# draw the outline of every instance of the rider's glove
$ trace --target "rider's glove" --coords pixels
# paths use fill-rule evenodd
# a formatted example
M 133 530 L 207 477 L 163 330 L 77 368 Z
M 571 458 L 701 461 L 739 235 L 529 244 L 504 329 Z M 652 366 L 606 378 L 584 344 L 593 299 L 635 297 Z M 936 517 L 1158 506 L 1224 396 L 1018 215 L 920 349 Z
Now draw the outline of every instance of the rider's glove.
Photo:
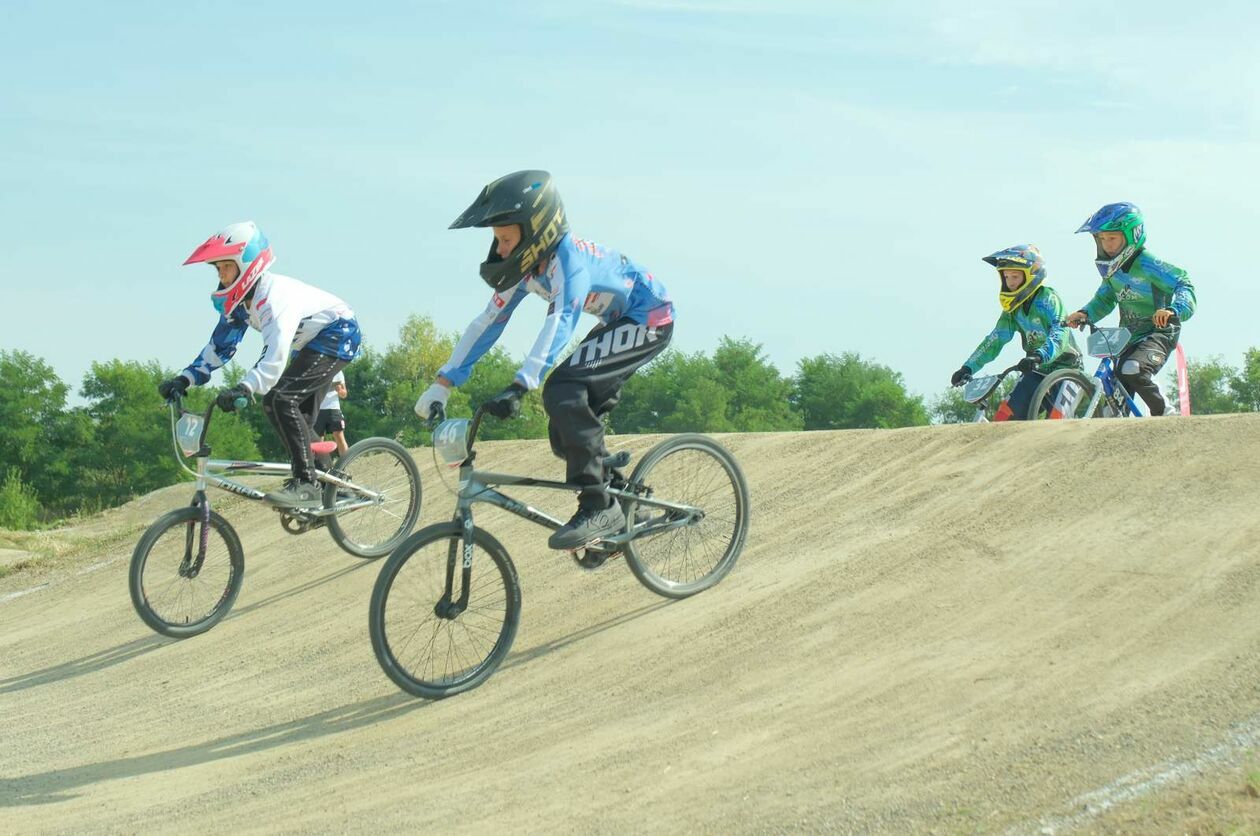
M 232 412 L 241 407 L 247 405 L 252 398 L 252 391 L 243 383 L 230 388 L 221 390 L 216 397 L 216 404 L 219 409 L 225 412 Z
M 160 395 L 165 401 L 172 401 L 176 394 L 181 397 L 185 395 L 190 385 L 189 379 L 182 375 L 177 376 L 161 382 L 158 386 L 158 391 Z
M 955 387 L 961 386 L 970 380 L 973 374 L 969 366 L 963 365 L 951 376 L 951 385 Z
M 1029 355 L 1020 360 L 1016 367 L 1021 374 L 1025 374 L 1036 371 L 1040 364 L 1040 357 L 1033 355 Z
M 506 389 L 483 404 L 484 411 L 496 417 L 503 419 L 515 418 L 519 413 L 521 398 L 528 390 L 519 383 L 513 382 Z
M 440 406 L 444 412 L 450 392 L 450 388 L 435 382 L 420 396 L 415 405 L 414 411 L 421 420 L 426 421 L 431 419 L 434 406 Z

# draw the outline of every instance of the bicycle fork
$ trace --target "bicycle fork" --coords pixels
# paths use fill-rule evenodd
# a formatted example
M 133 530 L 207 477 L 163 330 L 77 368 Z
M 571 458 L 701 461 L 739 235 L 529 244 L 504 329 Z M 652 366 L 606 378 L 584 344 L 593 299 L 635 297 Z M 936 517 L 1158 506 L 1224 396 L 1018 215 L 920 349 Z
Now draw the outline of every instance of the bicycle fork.
M 452 539 L 448 552 L 445 590 L 443 595 L 436 604 L 434 610 L 436 617 L 444 619 L 455 619 L 467 609 L 471 579 L 473 548 L 473 520 L 470 508 L 462 508 L 456 515 L 461 527 L 461 535 L 458 541 Z M 459 568 L 461 588 L 458 599 L 454 599 L 454 583 L 457 564 Z
M 196 578 L 204 562 L 208 548 L 210 521 L 210 503 L 203 490 L 198 490 L 192 503 L 200 511 L 200 520 L 188 522 L 185 534 L 185 552 L 178 569 L 179 576 L 188 579 Z M 193 553 L 193 539 L 194 529 L 199 524 L 196 554 Z

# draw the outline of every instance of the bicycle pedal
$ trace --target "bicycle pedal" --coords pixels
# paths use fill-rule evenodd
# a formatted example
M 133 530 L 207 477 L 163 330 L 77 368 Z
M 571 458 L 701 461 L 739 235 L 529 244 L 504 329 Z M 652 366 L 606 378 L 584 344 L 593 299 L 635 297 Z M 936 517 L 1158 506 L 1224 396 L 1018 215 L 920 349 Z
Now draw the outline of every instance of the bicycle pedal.
M 586 571 L 593 571 L 603 566 L 608 559 L 620 553 L 619 551 L 606 551 L 589 548 L 584 548 L 570 552 L 571 557 L 579 567 Z

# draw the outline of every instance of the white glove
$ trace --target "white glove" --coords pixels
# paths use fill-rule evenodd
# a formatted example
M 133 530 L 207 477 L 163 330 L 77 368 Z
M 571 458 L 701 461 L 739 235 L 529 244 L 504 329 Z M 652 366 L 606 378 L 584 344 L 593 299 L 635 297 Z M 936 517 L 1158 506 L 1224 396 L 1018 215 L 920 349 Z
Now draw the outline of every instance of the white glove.
M 415 412 L 422 421 L 429 421 L 431 409 L 435 405 L 440 405 L 444 411 L 450 392 L 449 388 L 439 383 L 434 383 L 424 392 L 415 404 Z

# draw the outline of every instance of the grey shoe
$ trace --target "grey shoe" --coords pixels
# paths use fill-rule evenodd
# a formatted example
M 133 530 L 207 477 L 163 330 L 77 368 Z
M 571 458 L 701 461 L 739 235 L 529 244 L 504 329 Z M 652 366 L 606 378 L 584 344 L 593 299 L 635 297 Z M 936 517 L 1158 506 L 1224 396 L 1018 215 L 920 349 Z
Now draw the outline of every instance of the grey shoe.
M 614 502 L 611 507 L 601 510 L 592 510 L 585 508 L 580 508 L 567 524 L 552 534 L 548 541 L 548 546 L 553 549 L 562 550 L 572 550 L 580 548 L 599 539 L 621 533 L 625 527 L 625 517 L 619 503 Z
M 264 500 L 273 506 L 283 508 L 318 509 L 322 507 L 322 491 L 318 485 L 289 478 L 281 489 L 264 495 Z

